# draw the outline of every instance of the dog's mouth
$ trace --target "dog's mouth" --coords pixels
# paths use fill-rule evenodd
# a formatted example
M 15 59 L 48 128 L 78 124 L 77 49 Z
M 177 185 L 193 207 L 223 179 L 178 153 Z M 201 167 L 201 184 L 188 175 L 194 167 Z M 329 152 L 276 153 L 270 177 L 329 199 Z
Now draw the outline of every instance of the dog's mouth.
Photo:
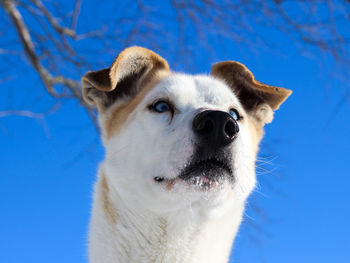
M 166 179 L 162 177 L 157 177 L 153 179 L 158 182 L 166 182 L 168 186 L 173 184 L 179 180 L 184 182 L 188 185 L 193 186 L 200 190 L 210 190 L 215 188 L 219 186 L 224 180 L 228 180 L 233 183 L 234 182 L 234 178 L 230 159 L 222 157 L 220 158 L 216 157 L 212 157 L 207 159 L 202 159 L 194 158 L 183 168 L 178 177 L 174 179 Z

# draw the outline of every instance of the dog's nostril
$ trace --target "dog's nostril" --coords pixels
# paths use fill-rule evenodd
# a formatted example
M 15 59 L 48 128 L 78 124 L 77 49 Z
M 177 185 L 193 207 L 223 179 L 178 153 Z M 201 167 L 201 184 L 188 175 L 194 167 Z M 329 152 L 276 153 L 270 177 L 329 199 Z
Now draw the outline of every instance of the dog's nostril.
M 226 135 L 230 138 L 231 138 L 237 134 L 238 130 L 238 126 L 234 121 L 230 120 L 226 122 L 224 129 Z

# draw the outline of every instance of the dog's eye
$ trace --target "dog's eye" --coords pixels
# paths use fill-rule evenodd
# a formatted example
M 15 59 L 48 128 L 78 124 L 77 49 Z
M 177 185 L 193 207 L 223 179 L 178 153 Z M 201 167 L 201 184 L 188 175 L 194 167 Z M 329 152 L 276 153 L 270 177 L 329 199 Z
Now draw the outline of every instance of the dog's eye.
M 236 109 L 230 109 L 229 112 L 230 115 L 237 121 L 241 119 L 243 117 L 241 117 Z
M 160 113 L 171 111 L 172 111 L 172 107 L 170 106 L 168 102 L 164 101 L 157 101 L 151 105 L 150 108 L 150 109 Z

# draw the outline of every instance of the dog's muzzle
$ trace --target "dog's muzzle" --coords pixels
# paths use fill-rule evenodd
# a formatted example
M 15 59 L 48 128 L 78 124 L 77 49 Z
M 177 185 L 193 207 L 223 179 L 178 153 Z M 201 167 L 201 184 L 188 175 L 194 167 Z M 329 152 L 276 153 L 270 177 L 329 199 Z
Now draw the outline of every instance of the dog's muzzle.
M 239 131 L 238 125 L 231 115 L 225 112 L 221 111 L 206 110 L 195 116 L 192 127 L 196 138 L 195 145 L 196 149 L 194 154 L 190 161 L 182 171 L 179 177 L 191 183 L 204 185 L 206 188 L 211 187 L 213 183 L 217 184 L 222 179 L 227 179 L 232 182 L 234 182 L 234 177 L 232 169 L 232 149 L 229 147 L 236 137 Z
M 227 180 L 234 184 L 235 179 L 232 166 L 232 149 L 230 145 L 234 140 L 239 132 L 239 128 L 237 123 L 230 114 L 220 111 L 206 110 L 195 116 L 192 126 L 195 136 L 195 150 L 193 156 L 181 171 L 177 179 L 181 179 L 191 185 L 197 186 L 202 190 L 206 190 L 214 188 L 219 185 L 222 181 Z M 168 180 L 163 177 L 155 177 L 154 180 L 159 183 L 163 182 L 172 183 L 175 179 Z

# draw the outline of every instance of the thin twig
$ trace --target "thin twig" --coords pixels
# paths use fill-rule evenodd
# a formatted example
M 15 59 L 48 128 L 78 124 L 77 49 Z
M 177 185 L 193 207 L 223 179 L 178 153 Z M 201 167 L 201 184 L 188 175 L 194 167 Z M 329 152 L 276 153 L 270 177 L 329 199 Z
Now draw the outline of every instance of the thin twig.
M 6 117 L 9 116 L 19 116 L 31 118 L 40 119 L 42 119 L 46 116 L 42 113 L 37 113 L 25 110 L 7 110 L 5 111 L 0 111 L 0 118 Z
M 60 26 L 55 17 L 54 18 L 51 14 L 42 3 L 40 0 L 29 0 L 39 9 L 40 9 L 43 14 L 47 19 L 53 28 L 60 34 L 64 34 L 68 36 L 73 38 L 76 36 L 75 31 L 69 28 Z
M 76 0 L 75 3 L 74 11 L 72 17 L 71 27 L 75 32 L 77 25 L 78 19 L 80 12 L 82 0 Z

